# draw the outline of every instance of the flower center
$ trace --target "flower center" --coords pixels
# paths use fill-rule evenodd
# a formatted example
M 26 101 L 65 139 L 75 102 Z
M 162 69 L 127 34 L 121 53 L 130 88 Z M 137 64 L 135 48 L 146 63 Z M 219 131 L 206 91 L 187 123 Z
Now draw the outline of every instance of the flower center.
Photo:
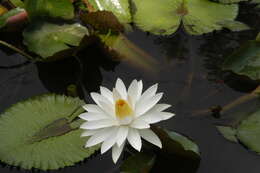
M 131 116 L 133 114 L 133 110 L 132 109 L 127 102 L 128 101 L 122 100 L 124 99 L 120 99 L 116 101 L 115 107 L 116 115 L 119 119 L 123 119 L 128 116 Z

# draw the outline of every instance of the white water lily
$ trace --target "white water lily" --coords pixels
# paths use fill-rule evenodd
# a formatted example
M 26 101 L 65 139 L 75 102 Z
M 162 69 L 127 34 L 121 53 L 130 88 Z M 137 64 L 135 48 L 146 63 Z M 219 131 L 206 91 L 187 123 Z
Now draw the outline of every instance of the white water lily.
M 104 87 L 100 87 L 101 94 L 93 92 L 91 95 L 96 104 L 88 104 L 83 106 L 87 112 L 80 115 L 79 117 L 87 121 L 81 125 L 80 129 L 85 129 L 81 136 L 91 136 L 88 140 L 85 147 L 90 147 L 102 143 L 101 148 L 101 152 L 102 154 L 109 150 L 112 146 L 112 157 L 115 164 L 122 153 L 126 140 L 130 143 L 132 147 L 139 151 L 141 150 L 142 145 L 141 138 L 161 148 L 162 144 L 157 135 L 150 129 L 150 125 L 170 118 L 174 116 L 174 114 L 169 112 L 163 112 L 172 105 L 165 104 L 157 104 L 162 97 L 163 93 L 156 94 L 158 83 L 152 86 L 142 93 L 143 85 L 142 81 L 133 80 L 128 89 L 128 91 L 121 79 L 117 79 L 115 88 L 111 91 Z

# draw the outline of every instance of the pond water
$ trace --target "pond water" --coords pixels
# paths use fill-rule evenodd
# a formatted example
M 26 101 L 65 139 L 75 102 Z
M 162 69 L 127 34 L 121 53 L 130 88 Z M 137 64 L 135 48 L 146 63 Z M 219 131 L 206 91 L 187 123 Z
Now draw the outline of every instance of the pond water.
M 28 64 L 20 67 L 0 69 L 0 110 L 1 112 L 11 105 L 26 98 L 44 93 L 54 92 L 57 93 L 65 93 L 68 85 L 73 84 L 79 84 L 87 89 L 78 91 L 80 95 L 85 94 L 86 98 L 88 91 L 97 91 L 101 85 L 112 88 L 117 78 L 120 77 L 128 86 L 133 79 L 143 79 L 145 89 L 155 83 L 159 83 L 159 91 L 164 92 L 163 102 L 174 105 L 169 111 L 177 113 L 175 117 L 167 121 L 161 123 L 160 125 L 166 128 L 186 135 L 193 139 L 200 147 L 201 155 L 201 162 L 197 173 L 259 173 L 260 169 L 260 157 L 256 154 L 247 150 L 243 146 L 229 142 L 223 138 L 215 128 L 215 124 L 221 122 L 209 114 L 203 115 L 196 114 L 199 110 L 203 110 L 216 105 L 224 105 L 252 90 L 256 86 L 232 78 L 226 77 L 228 75 L 220 71 L 218 67 L 221 64 L 223 57 L 229 54 L 236 49 L 247 40 L 255 38 L 256 34 L 260 29 L 260 18 L 256 11 L 252 11 L 250 7 L 246 6 L 241 9 L 240 20 L 248 24 L 254 28 L 253 30 L 236 33 L 232 33 L 226 30 L 202 36 L 189 36 L 180 30 L 174 35 L 170 37 L 162 37 L 154 36 L 138 31 L 129 34 L 127 37 L 139 47 L 147 52 L 154 58 L 157 63 L 152 69 L 144 70 L 136 65 L 125 62 L 115 62 L 104 56 L 100 49 L 93 46 L 87 52 L 84 57 L 81 57 L 81 65 L 74 59 L 67 59 L 63 60 L 58 63 L 34 64 Z M 111 158 L 111 152 L 101 155 L 98 154 L 90 159 L 73 167 L 65 168 L 59 171 L 50 171 L 64 173 L 75 172 L 79 173 L 83 172 L 108 173 L 119 172 L 118 165 L 114 165 Z M 6 66 L 10 66 L 25 62 L 25 58 L 4 49 L 0 53 L 0 64 Z M 10 173 L 29 172 L 24 170 L 20 170 L 8 166 L 2 163 L 0 169 L 0 173 Z M 84 79 L 79 82 L 79 75 Z

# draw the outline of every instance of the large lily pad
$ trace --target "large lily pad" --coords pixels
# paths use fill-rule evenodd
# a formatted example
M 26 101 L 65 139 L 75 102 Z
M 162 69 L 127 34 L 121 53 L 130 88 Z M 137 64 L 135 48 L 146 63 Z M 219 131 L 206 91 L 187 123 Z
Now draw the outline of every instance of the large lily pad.
M 31 19 L 39 17 L 48 17 L 57 18 L 70 19 L 74 18 L 74 8 L 71 1 L 69 0 L 25 0 L 25 6 L 27 13 L 28 11 L 29 16 Z
M 101 11 L 110 11 L 114 13 L 114 14 L 118 19 L 121 23 L 125 24 L 130 23 L 132 18 L 131 19 L 130 7 L 129 0 L 90 0 L 88 1 L 94 8 L 95 9 Z
M 253 80 L 259 80 L 260 78 L 260 43 L 259 41 L 251 40 L 253 41 L 249 41 L 244 45 L 227 58 L 223 64 L 223 70 L 231 71 L 239 75 L 247 76 Z
M 254 152 L 260 153 L 260 111 L 258 111 L 254 113 L 253 114 L 243 121 L 241 123 L 237 129 L 237 136 L 240 141 L 251 150 L 256 151 Z
M 164 1 L 156 0 L 151 1 L 149 0 L 132 0 L 135 8 L 133 17 L 133 21 L 137 26 L 145 31 L 148 31 L 155 34 L 165 35 L 169 35 L 174 33 L 179 27 L 182 22 L 186 31 L 190 34 L 194 35 L 198 35 L 211 32 L 215 30 L 220 30 L 225 27 L 223 23 L 233 22 L 238 14 L 238 5 L 234 4 L 229 5 L 212 2 L 208 0 L 194 0 L 190 1 L 180 0 L 168 0 Z M 238 28 L 235 29 L 238 30 Z
M 1 140 L 0 147 L 0 160 L 8 164 L 26 169 L 36 168 L 44 170 L 51 170 L 73 165 L 78 162 L 88 157 L 95 152 L 98 146 L 86 149 L 83 147 L 87 138 L 79 138 L 82 131 L 78 128 L 74 129 L 71 125 L 73 118 L 71 117 L 75 117 L 84 111 L 80 106 L 85 103 L 79 99 L 64 96 L 52 95 L 43 95 L 17 103 L 0 115 L 0 136 Z
M 53 56 L 54 54 L 64 50 L 70 49 L 71 46 L 79 46 L 82 39 L 85 35 L 88 35 L 88 31 L 87 28 L 79 24 L 65 24 L 61 25 L 44 22 L 39 22 L 31 25 L 25 29 L 23 33 L 24 39 L 24 43 L 28 48 L 31 51 L 37 54 L 46 59 L 47 58 Z

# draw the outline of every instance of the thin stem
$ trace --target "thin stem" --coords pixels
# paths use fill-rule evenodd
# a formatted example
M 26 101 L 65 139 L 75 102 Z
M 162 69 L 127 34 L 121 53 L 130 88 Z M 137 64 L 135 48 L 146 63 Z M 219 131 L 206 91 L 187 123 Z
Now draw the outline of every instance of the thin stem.
M 23 51 L 6 42 L 1 40 L 0 39 L 0 44 L 7 47 L 20 54 L 24 56 L 30 60 L 34 62 L 37 60 L 31 56 Z

